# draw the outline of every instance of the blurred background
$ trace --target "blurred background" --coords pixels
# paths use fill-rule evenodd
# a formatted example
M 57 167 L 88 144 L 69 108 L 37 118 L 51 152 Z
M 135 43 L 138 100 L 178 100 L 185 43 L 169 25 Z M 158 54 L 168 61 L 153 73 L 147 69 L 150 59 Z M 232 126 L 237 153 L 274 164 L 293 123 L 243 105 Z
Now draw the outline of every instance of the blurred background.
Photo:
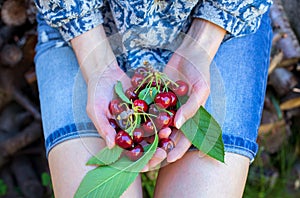
M 0 0 L 1 19 L 0 24 L 0 197 L 13 198 L 47 198 L 54 197 L 52 192 L 51 179 L 45 154 L 44 144 L 39 106 L 39 102 L 34 63 L 34 49 L 37 41 L 35 16 L 36 10 L 33 0 Z M 300 25 L 299 21 L 300 11 L 300 0 L 275 0 L 270 13 L 274 33 L 268 82 L 263 112 L 258 139 L 260 147 L 257 157 L 251 165 L 244 195 L 245 198 L 295 198 L 300 197 L 300 74 Z M 153 197 L 153 193 L 157 172 L 153 171 L 142 175 L 144 193 L 144 197 L 149 198 Z

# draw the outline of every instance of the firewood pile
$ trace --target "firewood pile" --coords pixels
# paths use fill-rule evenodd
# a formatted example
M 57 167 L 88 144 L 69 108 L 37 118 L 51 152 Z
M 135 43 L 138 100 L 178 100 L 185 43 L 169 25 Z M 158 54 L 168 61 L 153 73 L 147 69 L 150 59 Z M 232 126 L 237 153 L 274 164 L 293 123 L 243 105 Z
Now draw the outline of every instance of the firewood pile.
M 35 16 L 36 10 L 33 0 L 1 0 L 0 43 L 0 197 L 28 197 L 32 198 L 47 197 L 51 197 L 51 185 L 45 186 L 40 176 L 49 172 L 43 143 L 43 136 L 41 124 L 41 116 L 39 106 L 39 99 L 35 71 L 34 61 L 33 61 L 35 53 L 34 49 L 37 41 Z M 258 141 L 270 153 L 278 152 L 282 143 L 291 135 L 291 127 L 295 125 L 300 129 L 299 119 L 300 115 L 300 52 L 299 40 L 295 35 L 283 8 L 279 0 L 275 0 L 270 13 L 274 32 L 273 42 L 267 89 L 262 121 L 259 130 L 259 136 Z
M 280 0 L 275 0 L 270 12 L 273 29 L 273 40 L 269 71 L 268 70 L 269 76 L 268 83 L 262 120 L 259 132 L 259 138 L 265 141 L 264 145 L 267 150 L 272 153 L 277 152 L 283 141 L 291 135 L 290 128 L 292 124 L 298 124 L 295 119 L 300 117 L 300 61 L 300 49 L 299 40 L 295 35 Z

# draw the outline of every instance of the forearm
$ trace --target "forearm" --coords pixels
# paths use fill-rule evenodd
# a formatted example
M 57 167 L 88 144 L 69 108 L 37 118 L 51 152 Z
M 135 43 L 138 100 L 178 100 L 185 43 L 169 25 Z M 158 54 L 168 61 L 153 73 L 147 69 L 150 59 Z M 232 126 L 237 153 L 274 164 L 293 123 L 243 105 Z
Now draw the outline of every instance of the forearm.
M 226 33 L 226 30 L 206 20 L 195 18 L 193 21 L 191 26 L 188 32 L 186 38 L 188 38 L 183 41 L 194 46 L 195 46 L 195 41 L 197 46 L 203 48 L 200 50 L 205 50 L 212 59 L 215 55 Z M 193 44 L 189 42 L 194 42 Z
M 82 73 L 87 83 L 95 73 L 100 73 L 104 71 L 104 69 L 116 60 L 107 38 L 104 30 L 102 24 L 92 29 L 71 40 L 71 44 L 75 53 Z

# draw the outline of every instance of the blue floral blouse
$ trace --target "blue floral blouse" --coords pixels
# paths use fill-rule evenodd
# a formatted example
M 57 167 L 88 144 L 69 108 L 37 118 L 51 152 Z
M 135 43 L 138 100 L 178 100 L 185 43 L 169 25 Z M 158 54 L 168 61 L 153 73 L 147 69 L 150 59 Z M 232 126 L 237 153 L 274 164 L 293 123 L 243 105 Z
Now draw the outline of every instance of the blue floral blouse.
M 171 53 L 169 47 L 174 45 L 174 41 L 183 33 L 187 31 L 193 18 L 201 18 L 213 22 L 228 31 L 227 38 L 246 35 L 255 32 L 259 26 L 262 15 L 266 12 L 272 3 L 272 0 L 35 0 L 37 6 L 40 14 L 49 25 L 58 29 L 65 40 L 67 41 L 95 27 L 100 24 L 103 24 L 108 35 L 113 35 L 118 32 L 122 37 L 122 41 L 126 48 L 126 59 L 129 60 L 131 66 L 138 65 L 145 60 L 156 63 L 166 63 Z M 118 40 L 116 36 L 112 36 L 112 40 Z M 143 58 L 137 58 L 142 55 Z

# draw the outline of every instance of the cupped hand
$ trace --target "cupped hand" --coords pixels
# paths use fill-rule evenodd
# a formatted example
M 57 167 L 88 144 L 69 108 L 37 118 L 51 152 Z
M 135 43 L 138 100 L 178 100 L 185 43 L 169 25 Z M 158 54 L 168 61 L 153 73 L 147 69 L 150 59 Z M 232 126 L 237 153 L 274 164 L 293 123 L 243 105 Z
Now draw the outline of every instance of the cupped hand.
M 114 91 L 114 85 L 118 82 L 116 81 L 121 81 L 124 88 L 129 87 L 130 85 L 130 80 L 124 71 L 120 69 L 116 61 L 114 61 L 99 73 L 95 73 L 91 78 L 90 76 L 87 87 L 88 89 L 88 97 L 86 110 L 89 117 L 92 121 L 101 137 L 105 140 L 108 147 L 111 148 L 115 145 L 115 138 L 116 132 L 114 128 L 110 124 L 108 119 L 113 117 L 112 116 L 109 110 L 109 104 L 112 99 L 116 97 Z
M 189 44 L 180 46 L 178 50 L 175 51 L 164 70 L 164 72 L 168 77 L 174 81 L 180 79 L 188 83 L 189 87 L 188 99 L 187 102 L 180 107 L 175 114 L 174 123 L 177 129 L 180 129 L 183 124 L 189 119 L 195 115 L 200 106 L 204 105 L 209 95 L 210 91 L 210 77 L 209 68 L 212 58 L 206 53 L 204 49 L 196 45 Z M 179 159 L 184 155 L 191 145 L 190 141 L 186 138 L 180 130 L 176 130 L 172 132 L 171 138 L 175 144 L 175 148 L 169 152 L 167 158 L 167 162 L 173 162 Z
M 115 61 L 102 72 L 94 76 L 89 80 L 88 85 L 88 92 L 87 111 L 88 115 L 94 124 L 97 130 L 101 136 L 105 140 L 108 147 L 111 148 L 115 146 L 115 138 L 116 132 L 114 128 L 110 125 L 108 119 L 113 117 L 109 110 L 109 104 L 112 99 L 116 97 L 114 87 L 117 81 L 121 81 L 124 91 L 131 86 L 130 78 L 119 67 Z M 143 170 L 143 171 L 147 171 L 153 169 L 158 165 L 167 157 L 167 153 L 161 148 L 157 148 L 157 149 L 153 156 Z M 170 135 L 171 131 L 166 128 L 158 133 L 162 136 L 166 136 Z
M 100 25 L 71 40 L 71 43 L 77 58 L 82 73 L 85 80 L 86 80 L 88 92 L 87 108 L 87 113 L 101 136 L 106 142 L 109 149 L 115 146 L 115 140 L 116 132 L 112 126 L 109 123 L 108 119 L 112 117 L 109 111 L 109 102 L 115 97 L 114 92 L 114 86 L 118 81 L 122 81 L 123 89 L 125 90 L 130 87 L 130 79 L 118 65 L 114 54 L 105 33 L 103 26 Z M 158 148 L 153 157 L 145 168 L 150 168 L 164 160 L 166 157 L 165 151 Z

